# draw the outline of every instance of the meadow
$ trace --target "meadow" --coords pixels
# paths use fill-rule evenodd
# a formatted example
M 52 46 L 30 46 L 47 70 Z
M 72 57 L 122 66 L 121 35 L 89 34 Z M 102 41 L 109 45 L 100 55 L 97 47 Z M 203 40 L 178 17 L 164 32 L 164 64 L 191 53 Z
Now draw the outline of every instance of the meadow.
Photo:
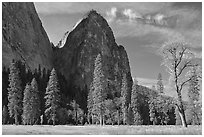
M 202 135 L 202 126 L 188 126 L 188 128 L 185 128 L 181 126 L 130 126 L 108 126 L 110 125 L 102 126 L 93 125 L 81 126 L 59 125 L 55 126 L 47 125 L 32 125 L 34 126 L 26 125 L 17 125 L 19 126 L 13 125 L 2 125 L 2 134 L 5 135 Z

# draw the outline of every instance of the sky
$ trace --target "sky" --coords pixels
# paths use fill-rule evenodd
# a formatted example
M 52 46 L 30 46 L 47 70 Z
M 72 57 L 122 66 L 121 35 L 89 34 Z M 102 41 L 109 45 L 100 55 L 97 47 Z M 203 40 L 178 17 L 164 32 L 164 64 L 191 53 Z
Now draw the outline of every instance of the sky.
M 161 65 L 162 63 L 162 58 L 158 52 L 163 43 L 170 40 L 181 40 L 190 43 L 192 50 L 196 53 L 196 57 L 202 59 L 202 3 L 179 2 L 175 3 L 147 2 L 91 2 L 82 3 L 84 2 L 74 2 L 76 3 L 68 2 L 65 3 L 61 2 L 57 3 L 51 2 L 53 3 L 34 3 L 39 16 L 51 42 L 53 42 L 55 46 L 67 31 L 71 31 L 73 27 L 86 13 L 92 9 L 94 9 L 105 18 L 112 29 L 118 45 L 123 45 L 127 52 L 129 59 L 131 69 L 132 77 L 137 79 L 139 84 L 150 87 L 156 83 L 158 73 L 162 74 L 164 83 L 167 89 L 167 86 L 169 75 L 166 71 L 165 67 Z

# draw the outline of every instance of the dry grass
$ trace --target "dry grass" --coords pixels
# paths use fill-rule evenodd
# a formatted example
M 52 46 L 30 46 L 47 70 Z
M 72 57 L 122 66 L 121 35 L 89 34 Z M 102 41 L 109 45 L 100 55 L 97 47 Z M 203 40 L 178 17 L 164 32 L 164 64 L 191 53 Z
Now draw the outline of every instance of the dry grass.
M 41 135 L 52 135 L 50 134 L 57 135 L 107 135 L 201 135 L 202 133 L 202 126 L 189 126 L 188 128 L 184 128 L 181 126 L 76 126 L 60 125 L 56 126 L 42 125 L 27 126 L 21 125 L 17 126 L 13 125 L 3 125 L 2 128 L 2 134 L 5 135 L 17 135 L 21 134 L 26 135 L 36 134 Z

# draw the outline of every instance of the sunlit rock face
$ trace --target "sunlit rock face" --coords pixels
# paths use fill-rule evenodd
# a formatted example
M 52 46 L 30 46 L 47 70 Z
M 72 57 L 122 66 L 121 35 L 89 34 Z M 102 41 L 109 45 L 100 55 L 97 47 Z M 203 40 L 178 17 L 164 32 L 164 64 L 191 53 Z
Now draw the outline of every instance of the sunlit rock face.
M 36 68 L 38 68 L 39 64 L 43 67 L 47 69 L 51 69 L 53 65 L 52 64 L 52 48 L 50 44 L 50 42 L 47 35 L 37 14 L 33 3 L 24 3 L 20 2 L 20 3 L 15 2 L 11 3 L 6 2 L 2 3 L 2 60 L 3 66 L 8 67 L 12 59 L 19 60 L 20 60 L 26 64 L 26 66 L 32 70 Z
M 123 46 L 117 44 L 114 37 L 113 33 L 106 20 L 99 14 L 95 10 L 91 10 L 81 21 L 68 35 L 65 44 L 59 48 L 54 48 L 54 59 L 53 63 L 57 70 L 64 74 L 68 82 L 69 90 L 68 92 L 74 92 L 78 94 L 78 96 L 87 95 L 83 93 L 87 93 L 89 89 L 90 84 L 93 80 L 94 62 L 96 57 L 99 53 L 102 55 L 104 74 L 108 81 L 109 91 L 106 92 L 111 94 L 108 95 L 119 96 L 122 79 L 122 75 L 126 74 L 128 81 L 128 85 L 131 91 L 132 84 L 132 80 L 128 58 L 127 54 Z

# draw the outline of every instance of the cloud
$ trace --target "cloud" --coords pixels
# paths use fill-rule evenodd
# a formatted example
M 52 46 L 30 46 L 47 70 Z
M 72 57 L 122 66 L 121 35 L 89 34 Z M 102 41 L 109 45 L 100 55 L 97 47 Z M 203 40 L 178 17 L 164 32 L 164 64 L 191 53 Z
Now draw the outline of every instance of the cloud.
M 198 48 L 202 47 L 202 8 L 201 3 L 182 3 L 167 3 L 168 4 L 160 3 L 155 8 L 155 3 L 134 3 L 132 7 L 128 4 L 126 8 L 122 7 L 123 8 L 117 8 L 117 13 L 112 16 L 110 24 L 114 32 L 116 37 L 135 37 L 135 38 L 139 37 L 145 40 L 149 34 L 156 33 L 159 37 L 150 44 L 146 45 L 147 46 L 157 48 L 161 47 L 163 42 L 171 40 L 172 41 L 185 41 L 191 44 L 193 48 Z
M 35 2 L 35 5 L 38 13 L 54 14 L 67 13 L 73 13 L 86 12 L 92 9 L 94 9 L 104 14 L 105 16 L 106 11 L 112 7 L 116 7 L 118 9 L 138 9 L 136 10 L 140 13 L 144 13 L 145 14 L 150 12 L 154 12 L 158 10 L 169 6 L 170 4 L 171 3 L 165 3 L 158 2 L 155 4 L 156 3 L 146 2 Z
M 166 10 L 170 12 L 169 13 L 161 12 L 158 11 L 157 13 L 151 14 L 150 13 L 145 15 L 139 14 L 132 9 L 126 9 L 118 11 L 117 15 L 121 15 L 118 13 L 120 13 L 127 18 L 117 16 L 114 21 L 110 24 L 115 34 L 116 38 L 119 37 L 135 37 L 135 39 L 140 38 L 140 42 L 143 38 L 144 43 L 146 43 L 145 41 L 149 35 L 150 34 L 154 34 L 159 36 L 157 38 L 150 43 L 144 46 L 149 47 L 147 46 L 157 48 L 161 47 L 164 42 L 169 40 L 174 41 L 185 41 L 191 44 L 193 48 L 198 48 L 202 47 L 202 24 L 202 17 L 200 12 L 196 10 L 192 9 L 174 9 L 170 8 Z
M 77 13 L 84 14 L 88 11 L 92 9 L 96 9 L 100 14 L 106 18 L 111 28 L 112 28 L 116 38 L 123 37 L 131 37 L 136 39 L 140 39 L 138 43 L 147 47 L 155 48 L 159 48 L 163 42 L 170 40 L 178 40 L 187 41 L 188 43 L 192 43 L 193 48 L 202 48 L 202 3 L 169 3 L 133 2 L 122 3 L 118 2 L 111 2 L 113 3 L 105 2 L 100 3 L 86 2 L 69 2 L 63 3 L 61 2 L 57 3 L 51 2 L 53 3 L 40 2 L 42 3 L 35 3 L 36 8 L 38 13 L 43 14 L 67 14 L 71 15 Z M 153 34 L 157 35 L 151 38 L 149 37 Z M 152 43 L 146 43 L 147 40 Z
M 108 22 L 112 22 L 116 17 L 117 8 L 116 7 L 112 7 L 111 10 L 106 12 L 106 17 Z
M 142 16 L 138 13 L 135 12 L 131 9 L 124 9 L 123 13 L 122 11 L 123 15 L 124 15 L 130 19 L 131 20 L 138 18 L 142 18 Z

